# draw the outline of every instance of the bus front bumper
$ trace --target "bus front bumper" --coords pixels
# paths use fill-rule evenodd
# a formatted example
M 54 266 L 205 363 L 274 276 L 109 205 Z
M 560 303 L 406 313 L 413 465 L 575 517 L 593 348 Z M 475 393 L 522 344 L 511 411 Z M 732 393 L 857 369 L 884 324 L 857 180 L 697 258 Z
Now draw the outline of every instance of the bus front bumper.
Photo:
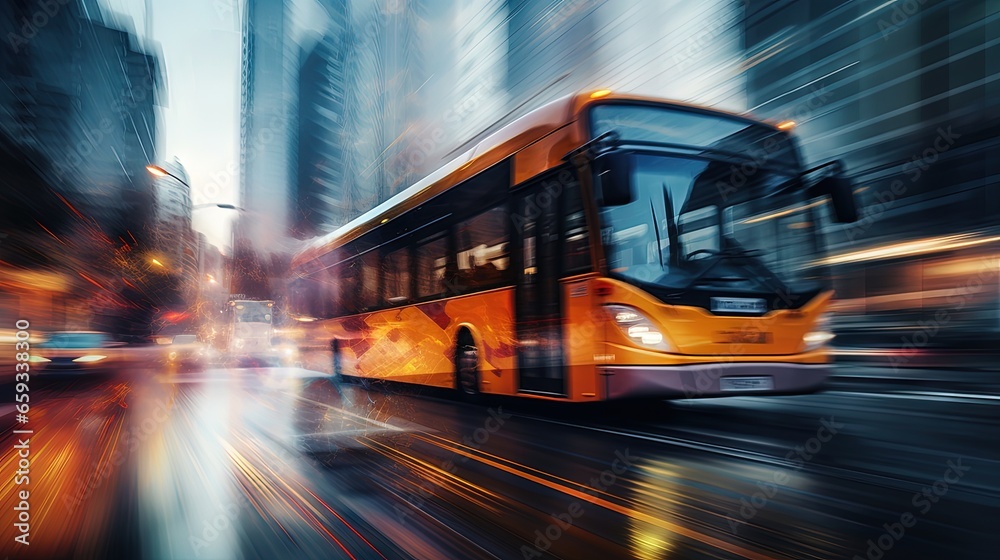
M 607 399 L 646 397 L 677 398 L 694 398 L 750 395 L 799 394 L 814 392 L 820 389 L 830 372 L 830 364 L 754 363 L 710 363 L 675 366 L 604 366 L 600 370 Z

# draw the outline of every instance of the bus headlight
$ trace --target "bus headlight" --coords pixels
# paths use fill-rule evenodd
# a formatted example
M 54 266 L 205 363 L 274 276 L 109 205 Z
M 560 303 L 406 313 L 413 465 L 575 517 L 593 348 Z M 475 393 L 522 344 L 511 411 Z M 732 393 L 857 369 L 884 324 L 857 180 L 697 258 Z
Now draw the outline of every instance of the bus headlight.
M 669 352 L 673 349 L 658 326 L 651 320 L 633 307 L 622 305 L 605 305 L 604 307 L 609 316 L 622 332 L 631 340 L 645 347 Z
M 831 319 L 830 314 L 823 314 L 816 323 L 811 331 L 803 335 L 803 341 L 805 344 L 805 350 L 809 351 L 820 348 L 834 339 L 836 335 L 832 332 Z

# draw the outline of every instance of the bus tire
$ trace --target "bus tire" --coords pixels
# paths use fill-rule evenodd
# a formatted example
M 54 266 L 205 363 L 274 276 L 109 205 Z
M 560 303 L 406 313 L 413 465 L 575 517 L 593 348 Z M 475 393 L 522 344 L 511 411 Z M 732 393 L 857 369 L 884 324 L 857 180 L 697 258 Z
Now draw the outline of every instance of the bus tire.
M 465 334 L 457 345 L 456 358 L 456 387 L 464 399 L 472 401 L 477 400 L 480 395 L 479 385 L 480 379 L 478 351 L 470 336 Z

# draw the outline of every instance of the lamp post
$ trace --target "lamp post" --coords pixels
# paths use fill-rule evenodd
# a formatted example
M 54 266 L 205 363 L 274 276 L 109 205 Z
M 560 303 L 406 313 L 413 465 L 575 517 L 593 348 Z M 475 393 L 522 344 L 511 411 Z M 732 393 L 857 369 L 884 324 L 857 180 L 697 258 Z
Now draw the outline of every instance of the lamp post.
M 156 177 L 170 177 L 184 185 L 190 190 L 193 190 L 190 184 L 181 178 L 162 167 L 162 166 L 151 164 L 146 166 L 146 170 L 152 175 Z M 206 203 L 191 206 L 191 211 L 199 210 L 209 208 L 216 208 L 241 212 L 245 212 L 246 210 L 233 204 L 225 203 Z M 235 230 L 231 237 L 231 243 L 233 255 L 235 257 Z M 230 291 L 232 288 L 234 270 L 231 262 L 230 283 Z M 201 271 L 199 269 L 198 273 L 200 278 Z
M 151 174 L 157 177 L 164 177 L 168 176 L 173 178 L 186 186 L 190 189 L 190 185 L 185 181 L 179 177 L 168 171 L 162 167 L 157 165 L 150 164 L 146 166 L 147 171 Z

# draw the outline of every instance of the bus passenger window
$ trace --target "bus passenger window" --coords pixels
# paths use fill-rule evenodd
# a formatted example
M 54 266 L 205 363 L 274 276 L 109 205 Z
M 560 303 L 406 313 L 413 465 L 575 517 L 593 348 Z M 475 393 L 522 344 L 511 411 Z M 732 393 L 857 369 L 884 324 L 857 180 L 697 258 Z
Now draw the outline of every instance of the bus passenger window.
M 361 275 L 360 298 L 360 306 L 364 309 L 372 309 L 378 306 L 378 300 L 379 288 L 378 284 L 379 276 L 379 255 L 376 249 L 365 254 L 361 259 L 360 263 Z
M 444 236 L 436 239 L 422 241 L 417 248 L 416 253 L 418 298 L 424 298 L 442 295 L 446 292 L 445 279 L 445 271 L 447 263 L 447 240 Z
M 327 269 L 318 272 L 312 283 L 312 287 L 310 291 L 311 310 L 310 314 L 317 318 L 329 318 L 338 316 L 343 311 L 340 307 L 340 287 L 335 270 Z
M 563 210 L 564 262 L 564 270 L 566 274 L 588 272 L 592 269 L 590 249 L 586 218 L 578 182 L 574 181 L 563 190 L 564 202 Z
M 458 272 L 457 279 L 460 291 L 466 292 L 497 287 L 508 281 L 509 257 L 509 235 L 507 227 L 507 205 L 500 205 L 459 224 L 457 228 L 457 262 Z
M 388 254 L 384 259 L 385 286 L 384 291 L 384 303 L 388 305 L 398 305 L 408 302 L 411 298 L 410 266 L 409 249 L 405 248 Z
M 338 303 L 336 307 L 339 315 L 351 315 L 360 311 L 359 299 L 357 295 L 358 281 L 358 270 L 361 266 L 356 260 L 339 266 L 337 271 L 336 278 L 339 289 L 337 295 Z

